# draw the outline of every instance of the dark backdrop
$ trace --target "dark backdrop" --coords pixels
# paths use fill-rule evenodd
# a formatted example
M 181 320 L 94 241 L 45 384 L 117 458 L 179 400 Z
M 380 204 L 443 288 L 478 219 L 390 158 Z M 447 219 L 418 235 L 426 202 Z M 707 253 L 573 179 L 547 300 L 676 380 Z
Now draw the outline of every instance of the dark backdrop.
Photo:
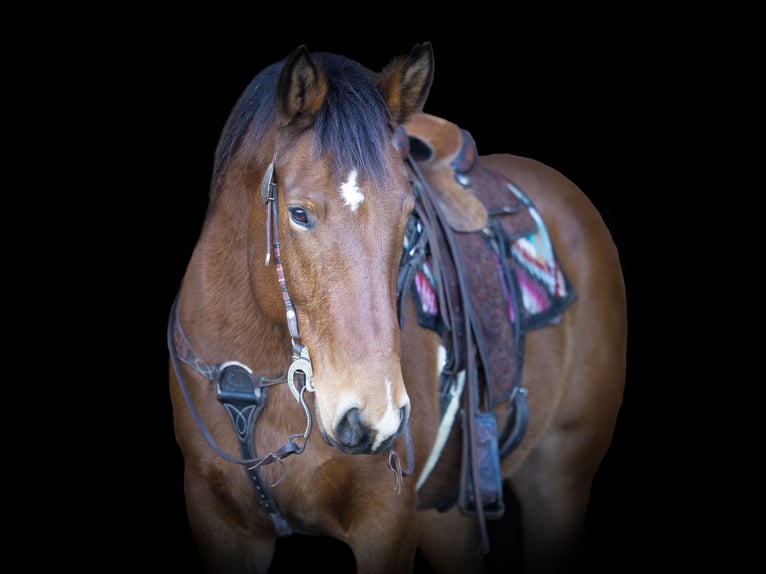
M 150 325 L 153 362 L 152 376 L 146 377 L 142 398 L 150 405 L 141 418 L 142 456 L 152 458 L 151 471 L 138 472 L 133 487 L 151 493 L 151 502 L 134 508 L 144 519 L 125 543 L 125 552 L 159 558 L 177 571 L 194 572 L 197 567 L 184 512 L 181 457 L 173 436 L 167 385 L 167 351 L 164 343 L 167 314 L 199 232 L 206 205 L 215 144 L 227 114 L 246 85 L 261 68 L 282 58 L 301 43 L 313 50 L 340 52 L 374 69 L 380 69 L 394 56 L 407 53 L 414 43 L 432 41 L 436 60 L 436 75 L 425 111 L 449 119 L 473 133 L 480 153 L 507 152 L 542 160 L 573 180 L 598 207 L 618 246 L 627 286 L 629 310 L 628 381 L 613 444 L 595 480 L 588 524 L 599 563 L 606 572 L 625 565 L 650 564 L 663 549 L 675 526 L 661 503 L 677 486 L 671 476 L 656 472 L 659 457 L 669 456 L 653 447 L 662 431 L 655 384 L 659 349 L 652 340 L 654 288 L 648 270 L 656 252 L 651 242 L 639 241 L 637 218 L 655 180 L 645 171 L 654 149 L 645 139 L 652 116 L 643 104 L 654 98 L 645 54 L 622 29 L 587 31 L 562 24 L 554 28 L 543 22 L 510 22 L 487 33 L 453 27 L 418 30 L 405 26 L 373 34 L 357 29 L 353 39 L 339 30 L 329 34 L 286 33 L 263 17 L 249 27 L 238 21 L 235 29 L 217 28 L 211 33 L 186 30 L 144 55 L 145 69 L 133 71 L 142 78 L 137 95 L 147 112 L 141 146 L 134 150 L 136 169 L 145 169 L 149 185 L 141 192 L 166 210 L 150 255 L 160 261 L 161 279 L 152 283 L 156 312 Z M 287 542 L 280 567 L 296 567 L 294 561 L 312 542 Z M 333 559 L 312 554 L 312 562 L 339 569 L 346 559 L 336 547 Z

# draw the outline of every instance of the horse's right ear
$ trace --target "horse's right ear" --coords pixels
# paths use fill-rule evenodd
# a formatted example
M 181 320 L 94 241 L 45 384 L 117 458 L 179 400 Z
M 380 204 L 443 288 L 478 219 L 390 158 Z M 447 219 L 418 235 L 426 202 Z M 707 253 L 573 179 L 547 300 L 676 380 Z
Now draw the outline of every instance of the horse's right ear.
M 378 85 L 389 106 L 395 124 L 401 124 L 413 114 L 422 111 L 430 90 L 434 74 L 434 57 L 431 42 L 426 42 L 414 46 L 408 56 L 396 58 L 388 64 L 378 76 Z
M 306 46 L 302 45 L 293 51 L 285 60 L 277 82 L 276 101 L 277 118 L 282 126 L 293 126 L 299 129 L 305 129 L 313 123 L 316 114 L 320 108 L 327 91 L 326 81 L 322 73 L 313 61 Z

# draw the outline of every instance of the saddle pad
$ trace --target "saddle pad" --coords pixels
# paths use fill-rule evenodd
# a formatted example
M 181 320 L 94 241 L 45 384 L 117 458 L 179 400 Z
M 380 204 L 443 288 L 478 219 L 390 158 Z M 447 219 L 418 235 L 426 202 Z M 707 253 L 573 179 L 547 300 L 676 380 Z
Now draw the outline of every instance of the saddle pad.
M 500 262 L 495 255 L 499 280 L 503 286 L 506 311 L 515 331 L 520 334 L 558 321 L 561 314 L 575 298 L 575 293 L 558 261 L 545 225 L 539 213 L 525 193 L 512 183 L 508 182 L 508 190 L 524 204 L 535 224 L 531 231 L 512 240 L 508 248 L 510 263 L 509 267 L 518 286 L 518 301 L 514 300 L 515 289 L 511 289 L 502 271 Z M 431 257 L 427 255 L 415 273 L 412 290 L 418 312 L 419 323 L 425 327 L 440 332 L 440 317 Z M 408 250 L 410 237 L 405 234 L 404 247 Z

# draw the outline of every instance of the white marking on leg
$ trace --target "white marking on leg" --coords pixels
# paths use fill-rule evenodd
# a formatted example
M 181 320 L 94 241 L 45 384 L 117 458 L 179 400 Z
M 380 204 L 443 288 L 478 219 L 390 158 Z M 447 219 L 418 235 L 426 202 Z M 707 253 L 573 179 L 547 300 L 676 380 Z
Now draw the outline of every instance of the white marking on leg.
M 352 170 L 349 174 L 346 180 L 340 187 L 340 192 L 345 204 L 351 208 L 352 212 L 356 211 L 360 203 L 364 200 L 364 196 L 357 183 L 357 170 Z

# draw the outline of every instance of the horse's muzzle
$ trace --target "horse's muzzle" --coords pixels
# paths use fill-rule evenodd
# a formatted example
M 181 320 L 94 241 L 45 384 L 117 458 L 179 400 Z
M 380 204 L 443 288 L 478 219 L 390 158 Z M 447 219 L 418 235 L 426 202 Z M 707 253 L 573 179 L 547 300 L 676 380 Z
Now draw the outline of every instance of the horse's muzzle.
M 409 405 L 399 408 L 400 424 L 394 433 L 380 441 L 378 436 L 379 432 L 365 423 L 362 418 L 362 412 L 357 408 L 351 408 L 340 418 L 334 429 L 336 440 L 333 440 L 323 429 L 323 438 L 327 444 L 349 454 L 376 454 L 388 450 L 403 432 L 406 427 L 409 415 Z

